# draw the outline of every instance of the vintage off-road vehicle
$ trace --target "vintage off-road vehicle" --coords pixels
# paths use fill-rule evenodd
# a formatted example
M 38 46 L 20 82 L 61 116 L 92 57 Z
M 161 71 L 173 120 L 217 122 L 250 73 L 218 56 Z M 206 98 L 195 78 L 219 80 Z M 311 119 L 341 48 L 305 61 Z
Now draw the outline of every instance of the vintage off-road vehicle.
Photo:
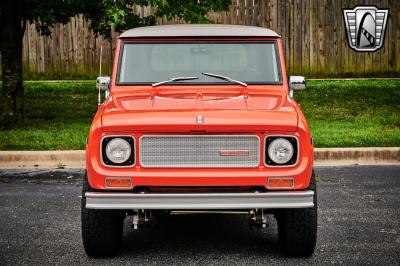
M 288 255 L 309 256 L 315 249 L 317 230 L 317 201 L 316 184 L 313 169 L 313 142 L 308 126 L 298 104 L 293 100 L 293 90 L 305 90 L 305 79 L 299 76 L 287 78 L 281 37 L 272 30 L 257 27 L 222 25 L 166 25 L 132 29 L 122 33 L 117 41 L 112 77 L 98 77 L 99 92 L 104 88 L 106 97 L 99 107 L 90 129 L 86 150 L 86 176 L 83 181 L 82 206 L 82 232 L 84 248 L 90 256 L 114 255 L 122 241 L 123 224 L 126 217 L 130 215 L 132 227 L 137 229 L 155 218 L 167 218 L 178 211 L 223 211 L 240 210 L 249 215 L 249 220 L 254 226 L 265 227 L 270 213 L 276 218 L 278 227 L 278 243 Z

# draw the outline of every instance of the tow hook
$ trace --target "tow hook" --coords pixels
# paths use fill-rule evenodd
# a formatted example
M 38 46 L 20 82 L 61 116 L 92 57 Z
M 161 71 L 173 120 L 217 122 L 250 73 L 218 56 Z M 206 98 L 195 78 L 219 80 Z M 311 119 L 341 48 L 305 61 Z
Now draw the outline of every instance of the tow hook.
M 256 227 L 257 229 L 262 228 L 266 228 L 268 224 L 267 221 L 267 217 L 263 209 L 254 209 L 256 210 L 252 210 L 248 213 L 250 214 L 249 221 L 250 228 L 251 227 Z
M 131 227 L 135 230 L 139 229 L 138 228 L 149 224 L 151 220 L 151 213 L 150 211 L 142 210 L 134 210 L 133 213 L 133 217 Z

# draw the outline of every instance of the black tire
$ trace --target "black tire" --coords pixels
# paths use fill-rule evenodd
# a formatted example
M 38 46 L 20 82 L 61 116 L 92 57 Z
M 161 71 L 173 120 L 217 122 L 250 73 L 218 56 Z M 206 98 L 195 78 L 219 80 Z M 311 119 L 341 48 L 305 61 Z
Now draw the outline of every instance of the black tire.
M 278 223 L 278 241 L 280 246 L 287 255 L 299 257 L 306 257 L 312 255 L 316 246 L 317 232 L 317 189 L 314 171 L 313 171 L 310 183 L 309 189 L 314 191 L 314 208 L 278 210 L 275 215 Z
M 123 224 L 125 213 L 120 211 L 110 210 L 104 210 L 86 209 L 86 203 L 85 192 L 91 191 L 86 175 L 85 175 L 83 179 L 82 197 L 81 204 L 81 225 L 83 245 L 87 254 L 92 257 L 107 257 L 115 255 L 122 243 L 123 228 Z

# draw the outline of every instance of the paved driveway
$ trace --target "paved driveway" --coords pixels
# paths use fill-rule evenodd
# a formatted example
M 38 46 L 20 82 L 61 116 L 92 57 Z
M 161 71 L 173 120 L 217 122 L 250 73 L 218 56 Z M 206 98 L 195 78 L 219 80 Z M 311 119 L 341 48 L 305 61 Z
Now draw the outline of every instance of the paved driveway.
M 129 223 L 127 219 L 123 248 L 116 258 L 94 260 L 87 257 L 82 246 L 80 232 L 80 178 L 83 170 L 42 171 L 8 170 L 0 170 L 0 265 L 31 264 L 95 264 L 99 265 L 142 264 L 175 265 L 200 264 L 318 264 L 367 264 L 398 265 L 400 260 L 400 166 L 353 166 L 351 167 L 321 167 L 316 169 L 316 173 L 321 179 L 319 183 L 319 227 L 317 249 L 312 257 L 305 259 L 286 258 L 277 248 L 277 236 L 275 220 L 270 216 L 270 227 L 262 230 L 249 229 L 246 217 L 231 215 L 174 216 L 167 222 L 154 222 L 149 229 L 134 231 L 129 228 Z

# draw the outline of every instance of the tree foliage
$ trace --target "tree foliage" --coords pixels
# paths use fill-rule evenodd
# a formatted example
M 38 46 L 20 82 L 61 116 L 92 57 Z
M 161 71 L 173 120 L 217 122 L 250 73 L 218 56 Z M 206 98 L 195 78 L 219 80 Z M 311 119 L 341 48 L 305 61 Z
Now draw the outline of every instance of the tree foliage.
M 176 17 L 188 23 L 213 23 L 207 17 L 208 12 L 226 11 L 230 8 L 231 0 L 99 0 L 53 0 L 49 1 L 37 0 L 24 0 L 24 13 L 23 17 L 31 23 L 35 23 L 38 30 L 43 34 L 50 34 L 50 29 L 54 23 L 67 23 L 71 17 L 81 14 L 89 21 L 91 29 L 96 33 L 105 37 L 111 37 L 111 31 L 121 32 L 127 29 L 143 26 L 155 25 L 157 17 L 165 17 L 168 19 L 172 19 Z M 138 15 L 135 8 L 139 6 L 149 6 L 154 7 L 155 11 L 153 15 L 142 17 Z
M 2 66 L 2 91 L 0 101 L 0 128 L 9 128 L 14 122 L 20 118 L 23 111 L 22 53 L 22 41 L 27 23 L 34 23 L 41 34 L 50 35 L 52 26 L 56 23 L 68 23 L 71 17 L 81 14 L 89 21 L 90 28 L 97 34 L 110 39 L 112 31 L 121 32 L 130 28 L 156 24 L 156 17 L 165 17 L 169 19 L 177 17 L 186 22 L 193 23 L 210 23 L 207 14 L 211 11 L 223 11 L 229 9 L 232 0 L 1 0 L 0 5 L 0 47 Z M 155 8 L 154 14 L 146 17 L 139 16 L 136 11 L 136 6 L 151 6 Z

